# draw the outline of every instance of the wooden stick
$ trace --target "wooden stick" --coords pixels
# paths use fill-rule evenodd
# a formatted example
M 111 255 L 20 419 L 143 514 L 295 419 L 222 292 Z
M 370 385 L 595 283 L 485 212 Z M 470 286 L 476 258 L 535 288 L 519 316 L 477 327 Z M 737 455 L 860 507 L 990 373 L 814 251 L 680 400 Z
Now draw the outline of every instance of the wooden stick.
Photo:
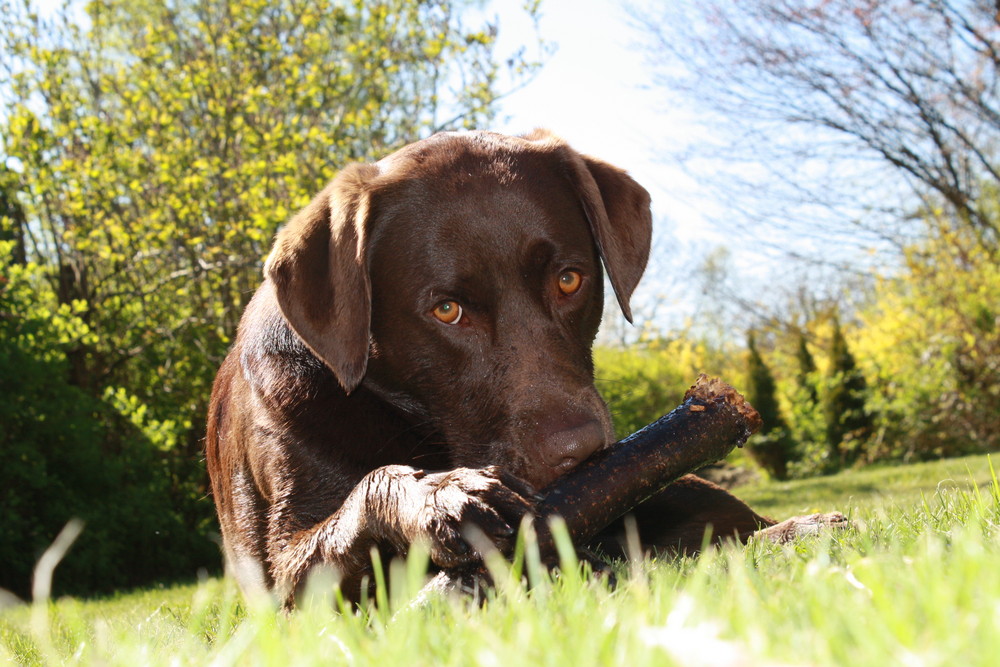
M 542 554 L 554 555 L 548 524 L 550 516 L 563 517 L 575 545 L 583 545 L 615 520 L 684 475 L 725 457 L 735 447 L 742 446 L 750 436 L 760 428 L 761 418 L 754 408 L 733 388 L 718 378 L 710 378 L 703 374 L 685 395 L 683 404 L 651 424 L 597 453 L 543 490 L 535 524 Z

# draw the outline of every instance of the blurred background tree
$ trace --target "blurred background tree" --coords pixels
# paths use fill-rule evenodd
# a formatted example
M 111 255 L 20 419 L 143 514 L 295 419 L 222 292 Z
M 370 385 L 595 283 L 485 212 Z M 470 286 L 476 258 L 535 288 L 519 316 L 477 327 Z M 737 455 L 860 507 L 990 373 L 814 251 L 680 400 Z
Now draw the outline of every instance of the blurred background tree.
M 678 0 L 657 8 L 635 7 L 635 18 L 646 35 L 650 61 L 658 70 L 657 82 L 671 92 L 671 99 L 689 100 L 712 130 L 715 141 L 700 141 L 697 152 L 679 153 L 695 174 L 708 176 L 728 206 L 720 223 L 770 246 L 789 243 L 789 230 L 798 239 L 788 251 L 841 265 L 851 256 L 833 245 L 898 250 L 923 237 L 926 230 L 915 210 L 920 207 L 939 209 L 950 230 L 961 231 L 996 255 L 1000 234 L 994 202 L 1000 177 L 995 157 L 996 138 L 1000 130 L 1000 59 L 998 55 L 996 3 L 984 1 L 898 0 L 859 2 L 852 0 L 749 0 L 745 2 Z
M 827 384 L 823 406 L 826 428 L 826 436 L 831 455 L 834 460 L 839 459 L 841 466 L 853 463 L 860 455 L 860 446 L 871 434 L 872 420 L 867 408 L 867 384 L 863 375 L 860 371 L 844 337 L 838 316 L 834 316 L 829 356 L 830 362 L 827 374 Z
M 789 474 L 789 464 L 797 458 L 796 448 L 780 410 L 774 377 L 757 348 L 755 332 L 749 331 L 747 338 L 747 374 L 746 397 L 757 410 L 761 417 L 762 425 L 758 434 L 747 443 L 747 452 L 751 458 L 773 478 L 779 480 L 787 479 Z
M 1000 346 L 1000 173 L 996 150 L 1000 140 L 1000 16 L 993 1 L 888 0 L 884 2 L 760 0 L 741 2 L 679 0 L 664 4 L 633 3 L 632 18 L 645 36 L 648 58 L 666 98 L 698 118 L 705 132 L 690 132 L 690 143 L 668 153 L 694 178 L 712 190 L 718 216 L 707 213 L 718 230 L 734 239 L 736 251 L 710 250 L 703 271 L 692 279 L 706 285 L 699 308 L 717 321 L 687 329 L 690 335 L 712 341 L 727 328 L 729 341 L 749 330 L 768 337 L 767 361 L 783 413 L 801 459 L 790 464 L 791 475 L 813 474 L 886 458 L 914 459 L 1000 448 Z M 739 365 L 730 363 L 730 377 L 740 377 Z

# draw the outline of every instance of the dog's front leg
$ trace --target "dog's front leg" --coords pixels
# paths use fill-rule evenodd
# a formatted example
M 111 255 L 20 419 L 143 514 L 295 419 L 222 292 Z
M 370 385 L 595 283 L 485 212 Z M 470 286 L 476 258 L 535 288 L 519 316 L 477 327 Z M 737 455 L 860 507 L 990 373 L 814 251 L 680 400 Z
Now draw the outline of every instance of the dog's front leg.
M 512 548 L 520 518 L 532 509 L 532 488 L 494 467 L 479 469 L 460 468 L 445 472 L 429 472 L 406 466 L 392 465 L 377 469 L 364 477 L 351 492 L 338 510 L 322 522 L 293 534 L 272 556 L 272 571 L 278 591 L 287 605 L 293 604 L 296 593 L 314 567 L 327 565 L 336 569 L 344 596 L 356 601 L 364 576 L 371 572 L 370 552 L 373 547 L 388 547 L 394 554 L 404 554 L 417 539 L 427 544 L 432 562 L 439 567 L 451 568 L 479 561 L 483 556 L 467 539 L 467 528 L 474 524 L 501 552 L 508 553 Z

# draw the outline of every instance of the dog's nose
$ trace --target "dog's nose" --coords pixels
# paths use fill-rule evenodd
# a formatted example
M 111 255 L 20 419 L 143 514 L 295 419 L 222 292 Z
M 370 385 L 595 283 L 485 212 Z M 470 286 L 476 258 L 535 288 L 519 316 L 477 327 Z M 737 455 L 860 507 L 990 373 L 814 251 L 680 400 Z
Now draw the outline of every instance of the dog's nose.
M 542 462 L 562 474 L 573 468 L 603 446 L 605 442 L 605 432 L 601 425 L 592 415 L 585 413 L 575 413 L 567 415 L 559 415 L 539 422 L 537 434 Z

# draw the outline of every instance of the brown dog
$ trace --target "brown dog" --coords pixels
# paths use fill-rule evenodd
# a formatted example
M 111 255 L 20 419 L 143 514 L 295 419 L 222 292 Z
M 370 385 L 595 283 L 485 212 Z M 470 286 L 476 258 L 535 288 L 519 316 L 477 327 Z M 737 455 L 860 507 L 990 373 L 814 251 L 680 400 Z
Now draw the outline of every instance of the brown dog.
M 208 424 L 207 459 L 229 567 L 244 589 L 271 589 L 288 603 L 313 566 L 335 567 L 346 597 L 356 597 L 371 567 L 370 548 L 382 549 L 384 562 L 420 538 L 430 544 L 432 563 L 445 568 L 473 562 L 480 557 L 463 536 L 463 527 L 473 523 L 502 551 L 509 551 L 521 517 L 533 507 L 534 492 L 614 440 L 609 413 L 594 386 L 591 351 L 603 306 L 602 262 L 626 318 L 631 295 L 645 267 L 651 240 L 649 194 L 622 170 L 580 154 L 543 131 L 520 138 L 477 132 L 440 134 L 410 145 L 373 165 L 350 165 L 280 232 L 265 270 L 266 279 L 244 313 L 236 341 L 215 380 Z M 743 539 L 764 527 L 770 537 L 786 537 L 818 523 L 839 521 L 839 515 L 797 518 L 776 526 L 721 489 L 688 476 L 635 511 L 644 544 L 697 551 L 710 524 L 716 536 Z

